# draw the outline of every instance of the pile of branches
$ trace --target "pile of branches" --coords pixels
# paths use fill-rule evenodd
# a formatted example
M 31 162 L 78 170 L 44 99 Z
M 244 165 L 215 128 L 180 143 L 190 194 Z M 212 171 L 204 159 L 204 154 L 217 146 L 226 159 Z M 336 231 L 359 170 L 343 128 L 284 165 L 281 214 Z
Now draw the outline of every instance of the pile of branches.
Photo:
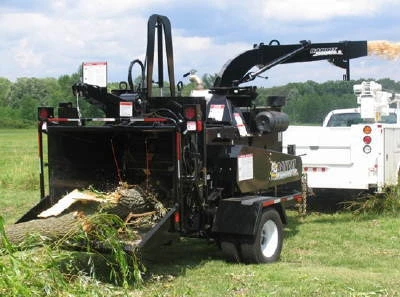
M 92 188 L 81 191 L 75 190 L 61 198 L 56 204 L 40 213 L 37 219 L 4 227 L 2 219 L 0 216 L 0 255 L 13 254 L 14 259 L 17 251 L 41 245 L 45 248 L 49 246 L 52 250 L 63 249 L 77 249 L 84 252 L 89 258 L 87 265 L 91 276 L 95 276 L 97 269 L 95 259 L 99 259 L 108 266 L 110 280 L 126 288 L 133 284 L 137 284 L 143 281 L 142 276 L 145 271 L 145 267 L 141 263 L 135 247 L 141 240 L 145 232 L 155 226 L 166 213 L 167 209 L 155 188 L 151 184 L 137 185 L 129 185 L 122 182 L 114 191 L 106 193 L 97 191 Z M 77 267 L 74 273 L 74 266 L 67 275 L 79 274 L 82 269 Z M 99 269 L 103 272 L 104 267 L 101 263 Z M 126 248 L 128 243 L 132 244 L 130 248 Z
M 38 215 L 38 219 L 13 225 L 10 225 L 5 228 L 5 232 L 8 239 L 12 244 L 19 244 L 28 236 L 35 234 L 49 241 L 56 241 L 66 237 L 71 238 L 76 234 L 83 232 L 89 237 L 93 234 L 97 233 L 100 225 L 98 218 L 101 216 L 110 220 L 117 230 L 119 235 L 125 240 L 136 242 L 141 241 L 142 230 L 147 230 L 153 227 L 167 212 L 167 207 L 161 201 L 159 193 L 150 185 L 129 185 L 125 183 L 121 183 L 114 191 L 106 193 L 97 191 L 92 188 L 83 191 L 75 190 L 64 196 L 54 205 Z M 123 222 L 121 224 L 115 224 L 115 220 Z M 101 224 L 105 223 L 103 218 Z

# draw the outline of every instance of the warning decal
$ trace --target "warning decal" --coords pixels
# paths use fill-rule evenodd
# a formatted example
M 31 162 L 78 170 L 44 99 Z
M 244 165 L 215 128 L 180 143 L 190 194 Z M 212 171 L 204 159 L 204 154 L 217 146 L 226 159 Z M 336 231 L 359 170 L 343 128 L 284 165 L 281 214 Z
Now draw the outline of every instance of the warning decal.
M 237 159 L 238 161 L 238 181 L 253 179 L 254 175 L 253 174 L 253 154 L 245 154 L 243 155 L 239 155 Z

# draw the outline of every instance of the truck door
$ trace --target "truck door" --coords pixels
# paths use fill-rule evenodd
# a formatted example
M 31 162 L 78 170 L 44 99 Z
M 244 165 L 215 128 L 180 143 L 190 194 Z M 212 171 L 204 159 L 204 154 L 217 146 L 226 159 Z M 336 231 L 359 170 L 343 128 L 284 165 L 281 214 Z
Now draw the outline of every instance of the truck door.
M 396 185 L 398 181 L 398 172 L 400 160 L 400 127 L 386 127 L 383 129 L 384 133 L 384 180 L 385 184 L 390 185 Z

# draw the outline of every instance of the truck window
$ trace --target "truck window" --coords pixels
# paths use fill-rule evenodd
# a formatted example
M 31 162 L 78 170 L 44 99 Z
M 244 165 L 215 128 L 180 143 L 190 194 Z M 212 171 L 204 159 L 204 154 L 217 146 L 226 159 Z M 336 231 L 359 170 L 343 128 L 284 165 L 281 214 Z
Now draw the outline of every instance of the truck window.
M 340 114 L 333 114 L 329 120 L 327 124 L 328 127 L 348 127 L 355 124 L 366 123 L 373 123 L 375 122 L 371 119 L 362 119 L 359 113 L 344 113 Z M 391 113 L 387 116 L 382 116 L 380 121 L 377 121 L 377 123 L 393 124 L 397 123 L 397 116 L 395 113 Z

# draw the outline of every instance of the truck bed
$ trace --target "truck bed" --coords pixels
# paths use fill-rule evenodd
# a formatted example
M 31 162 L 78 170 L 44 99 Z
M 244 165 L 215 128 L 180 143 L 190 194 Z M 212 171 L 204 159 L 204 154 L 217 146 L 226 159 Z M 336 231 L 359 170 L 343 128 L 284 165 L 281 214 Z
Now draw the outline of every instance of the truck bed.
M 336 189 L 363 189 L 380 188 L 388 184 L 396 184 L 400 159 L 400 127 L 391 125 L 371 124 L 372 131 L 369 135 L 372 140 L 370 144 L 371 152 L 366 154 L 363 150 L 365 144 L 363 140 L 364 135 L 363 130 L 365 123 L 348 127 L 295 126 L 291 126 L 283 133 L 283 149 L 287 152 L 287 146 L 294 144 L 296 148 L 296 155 L 300 155 L 302 159 L 304 172 L 307 173 L 308 184 L 311 188 Z

